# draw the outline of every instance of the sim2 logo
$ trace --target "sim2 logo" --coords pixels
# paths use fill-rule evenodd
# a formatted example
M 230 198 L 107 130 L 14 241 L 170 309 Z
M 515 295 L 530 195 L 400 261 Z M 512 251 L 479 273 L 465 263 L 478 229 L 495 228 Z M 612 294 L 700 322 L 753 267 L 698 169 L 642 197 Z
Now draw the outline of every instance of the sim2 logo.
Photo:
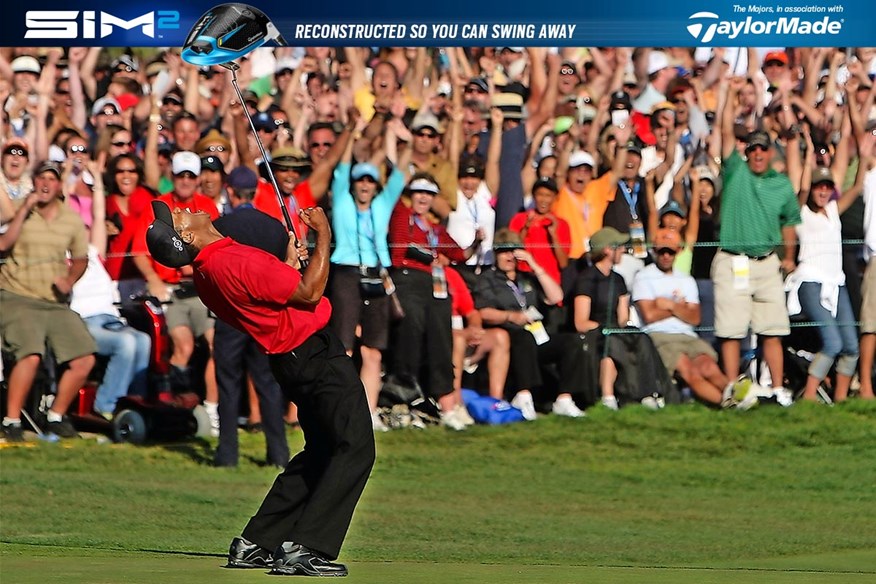
M 53 40 L 92 39 L 109 37 L 116 29 L 132 30 L 138 27 L 143 35 L 150 38 L 156 38 L 156 30 L 180 29 L 180 16 L 178 11 L 173 10 L 149 12 L 128 20 L 103 11 L 95 11 L 59 10 L 57 11 L 27 11 L 25 17 L 27 31 L 24 38 Z M 158 38 L 163 38 L 162 34 L 158 33 Z
M 707 44 L 714 40 L 717 35 L 725 38 L 721 40 L 732 40 L 742 35 L 817 35 L 824 36 L 841 34 L 843 20 L 835 20 L 827 16 L 815 21 L 804 20 L 797 16 L 791 17 L 783 16 L 767 20 L 755 20 L 751 15 L 737 21 L 720 20 L 718 14 L 706 11 L 701 11 L 691 15 L 686 30 L 700 43 Z

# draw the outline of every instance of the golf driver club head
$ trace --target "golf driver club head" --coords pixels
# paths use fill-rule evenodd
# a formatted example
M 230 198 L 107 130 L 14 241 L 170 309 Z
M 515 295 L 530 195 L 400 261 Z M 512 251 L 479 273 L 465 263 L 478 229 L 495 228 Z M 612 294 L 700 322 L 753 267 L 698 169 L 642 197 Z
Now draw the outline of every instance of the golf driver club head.
M 199 66 L 220 65 L 242 58 L 253 50 L 272 40 L 281 47 L 287 44 L 277 28 L 262 11 L 249 5 L 241 3 L 229 3 L 213 7 L 200 17 L 187 36 L 181 55 L 182 59 L 189 63 Z

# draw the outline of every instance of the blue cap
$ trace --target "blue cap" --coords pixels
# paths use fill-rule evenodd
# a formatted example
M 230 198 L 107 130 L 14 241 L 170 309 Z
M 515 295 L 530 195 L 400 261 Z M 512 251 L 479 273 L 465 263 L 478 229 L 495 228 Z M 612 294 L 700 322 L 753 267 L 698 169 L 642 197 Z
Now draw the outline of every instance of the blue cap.
M 258 178 L 255 172 L 246 166 L 238 166 L 230 172 L 226 180 L 227 185 L 235 189 L 255 189 L 258 185 Z
M 662 218 L 665 214 L 673 213 L 677 215 L 682 218 L 686 218 L 686 212 L 677 201 L 671 200 L 660 209 L 659 216 Z
M 370 177 L 376 181 L 379 181 L 379 171 L 375 165 L 366 162 L 356 164 L 351 171 L 352 180 L 356 181 L 366 176 Z

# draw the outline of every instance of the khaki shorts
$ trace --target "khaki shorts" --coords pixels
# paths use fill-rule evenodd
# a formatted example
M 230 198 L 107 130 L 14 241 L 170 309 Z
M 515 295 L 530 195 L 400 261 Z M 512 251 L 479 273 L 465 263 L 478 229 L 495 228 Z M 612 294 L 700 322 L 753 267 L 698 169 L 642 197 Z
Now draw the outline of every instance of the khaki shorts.
M 748 285 L 745 289 L 735 289 L 732 263 L 734 255 L 719 250 L 716 254 L 711 267 L 711 275 L 714 285 L 715 311 L 715 335 L 720 338 L 731 339 L 741 339 L 747 336 L 750 328 L 756 334 L 771 336 L 784 336 L 790 334 L 790 326 L 779 259 L 775 254 L 761 260 L 749 259 L 750 274 Z
M 201 337 L 208 331 L 214 329 L 215 319 L 211 317 L 208 309 L 197 296 L 180 299 L 174 295 L 172 303 L 165 305 L 165 314 L 168 331 L 180 326 L 185 326 L 191 330 L 195 338 Z
M 25 297 L 0 290 L 0 333 L 3 339 L 3 348 L 14 354 L 16 360 L 35 354 L 44 357 L 47 343 L 51 349 L 57 362 L 62 363 L 97 352 L 97 347 L 85 324 L 78 314 L 65 305 Z
M 679 360 L 683 354 L 692 359 L 700 355 L 706 355 L 717 361 L 718 356 L 716 352 L 710 345 L 700 338 L 685 334 L 659 333 L 648 333 L 658 352 L 665 367 L 672 376 L 675 372 Z
M 870 259 L 865 271 L 862 286 L 862 302 L 860 315 L 861 325 L 860 329 L 861 333 L 876 333 L 876 256 Z

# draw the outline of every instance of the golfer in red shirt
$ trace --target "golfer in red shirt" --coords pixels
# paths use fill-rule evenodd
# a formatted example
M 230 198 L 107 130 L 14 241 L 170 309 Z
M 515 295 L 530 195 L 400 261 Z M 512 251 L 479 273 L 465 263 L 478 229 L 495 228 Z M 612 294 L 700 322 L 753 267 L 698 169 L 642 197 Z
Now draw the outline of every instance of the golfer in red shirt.
M 285 263 L 268 253 L 221 236 L 205 212 L 171 211 L 162 201 L 152 202 L 156 218 L 147 231 L 147 242 L 152 258 L 173 269 L 192 263 L 196 288 L 203 302 L 223 321 L 251 335 L 268 354 L 271 368 L 287 398 L 297 404 L 306 447 L 289 462 L 242 533 L 232 541 L 227 567 L 248 568 L 271 568 L 274 574 L 345 577 L 347 568 L 335 562 L 375 458 L 371 419 L 364 390 L 352 361 L 338 337 L 327 327 L 332 307 L 323 295 L 328 277 L 331 231 L 323 209 L 309 208 L 299 211 L 300 221 L 316 232 L 316 247 L 303 274 L 298 272 L 300 249 L 290 242 Z

